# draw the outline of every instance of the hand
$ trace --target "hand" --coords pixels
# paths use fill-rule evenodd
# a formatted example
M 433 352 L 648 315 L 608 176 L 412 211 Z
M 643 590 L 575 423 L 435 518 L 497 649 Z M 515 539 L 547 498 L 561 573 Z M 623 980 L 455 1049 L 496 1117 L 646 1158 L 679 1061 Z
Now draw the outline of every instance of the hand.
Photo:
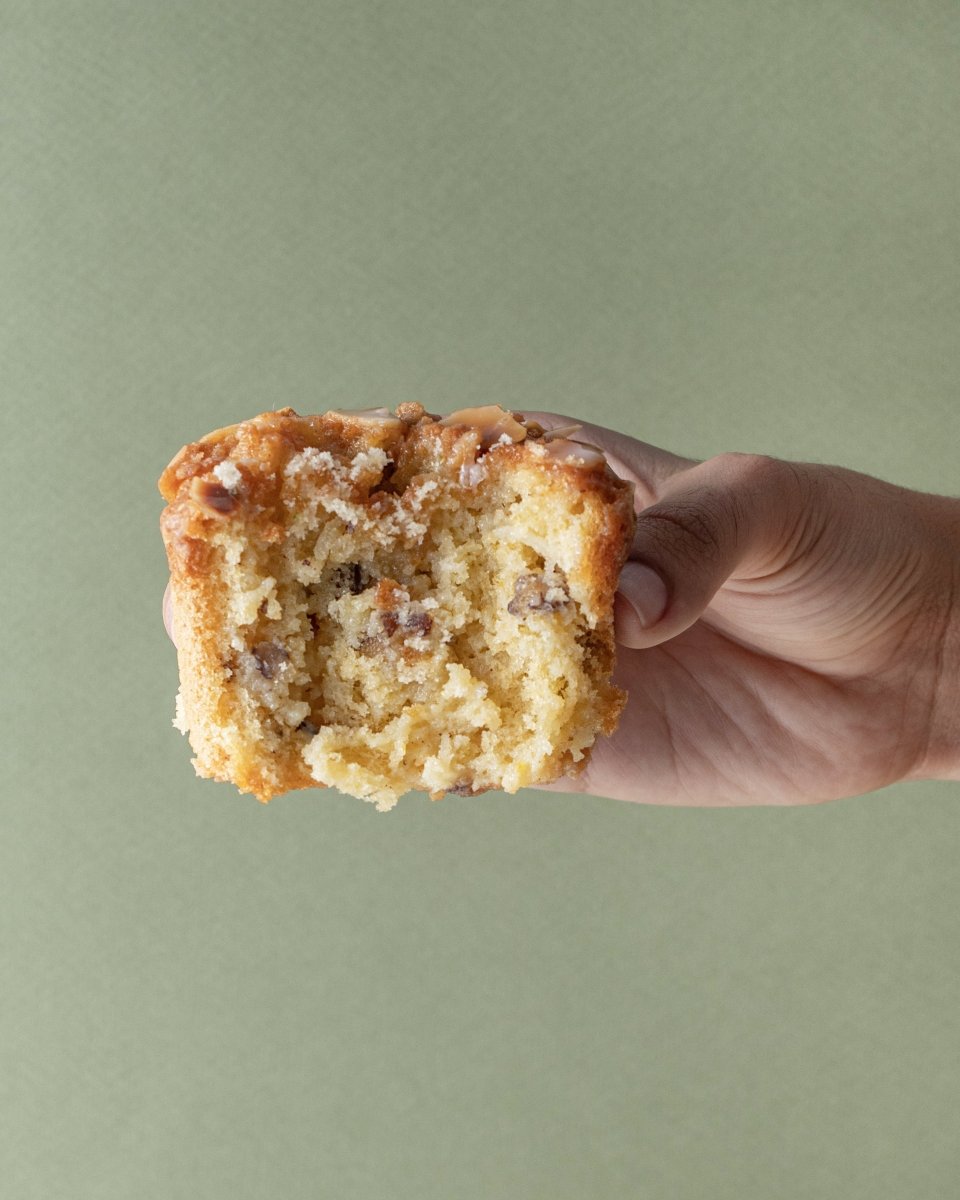
M 796 804 L 861 794 L 904 779 L 960 777 L 960 704 L 954 679 L 960 678 L 960 502 L 908 490 L 844 468 L 730 453 L 697 463 L 586 422 L 574 437 L 603 447 L 613 470 L 636 485 L 637 531 L 615 603 L 618 662 L 614 680 L 630 694 L 616 734 L 597 743 L 584 773 L 543 787 L 645 802 L 686 805 Z M 533 412 L 526 415 L 547 428 L 570 424 L 578 418 Z

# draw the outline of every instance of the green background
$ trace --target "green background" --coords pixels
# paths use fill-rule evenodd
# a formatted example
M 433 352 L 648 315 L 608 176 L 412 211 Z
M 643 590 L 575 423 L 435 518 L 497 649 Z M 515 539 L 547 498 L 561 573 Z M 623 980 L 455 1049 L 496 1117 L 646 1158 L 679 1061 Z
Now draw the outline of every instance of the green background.
M 302 412 L 420 400 L 433 409 L 488 402 L 586 415 L 688 456 L 750 450 L 852 466 L 918 489 L 956 494 L 960 398 L 960 10 L 954 0 L 597 0 L 581 3 L 6 0 L 0 7 L 3 649 L 0 883 L 0 1190 L 12 1200 L 179 1198 L 382 1200 L 922 1199 L 960 1195 L 960 789 L 919 783 L 808 810 L 679 811 L 547 793 L 405 801 L 389 816 L 337 793 L 299 792 L 266 806 L 195 777 L 172 718 L 177 666 L 158 614 L 165 576 L 155 479 L 181 444 L 226 423 L 289 403 Z

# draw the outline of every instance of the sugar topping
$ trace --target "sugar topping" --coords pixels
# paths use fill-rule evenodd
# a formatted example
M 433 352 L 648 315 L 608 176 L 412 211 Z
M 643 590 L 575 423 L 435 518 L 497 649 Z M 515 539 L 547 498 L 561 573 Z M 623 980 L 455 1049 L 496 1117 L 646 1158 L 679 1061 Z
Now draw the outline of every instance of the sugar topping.
M 214 466 L 213 473 L 229 492 L 234 492 L 242 485 L 242 476 L 237 466 L 230 459 L 226 459 Z

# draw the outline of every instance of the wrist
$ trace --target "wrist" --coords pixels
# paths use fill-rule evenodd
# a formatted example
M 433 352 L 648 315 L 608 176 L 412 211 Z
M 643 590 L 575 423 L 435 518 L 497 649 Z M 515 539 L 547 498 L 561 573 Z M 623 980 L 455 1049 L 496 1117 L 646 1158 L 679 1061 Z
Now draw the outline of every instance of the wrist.
M 930 712 L 925 744 L 910 779 L 960 780 L 960 500 L 947 497 L 924 496 L 927 523 L 931 536 L 934 563 L 932 593 L 934 619 L 929 627 L 929 643 L 925 648 L 929 655 L 932 686 Z

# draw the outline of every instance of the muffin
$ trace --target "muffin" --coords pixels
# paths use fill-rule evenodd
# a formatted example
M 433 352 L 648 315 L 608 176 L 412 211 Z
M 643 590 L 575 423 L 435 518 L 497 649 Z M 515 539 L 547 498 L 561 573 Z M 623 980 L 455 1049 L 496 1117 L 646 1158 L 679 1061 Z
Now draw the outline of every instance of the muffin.
M 264 801 L 294 788 L 333 786 L 386 810 L 409 790 L 474 795 L 493 788 L 511 792 L 582 770 L 597 737 L 614 732 L 626 695 L 614 685 L 613 596 L 635 525 L 632 486 L 615 476 L 598 449 L 572 440 L 577 427 L 551 433 L 495 405 L 434 417 L 413 403 L 385 409 L 301 416 L 288 407 L 214 432 L 181 450 L 160 478 L 162 534 L 169 561 L 181 683 L 174 725 L 189 737 L 197 775 L 228 782 Z

